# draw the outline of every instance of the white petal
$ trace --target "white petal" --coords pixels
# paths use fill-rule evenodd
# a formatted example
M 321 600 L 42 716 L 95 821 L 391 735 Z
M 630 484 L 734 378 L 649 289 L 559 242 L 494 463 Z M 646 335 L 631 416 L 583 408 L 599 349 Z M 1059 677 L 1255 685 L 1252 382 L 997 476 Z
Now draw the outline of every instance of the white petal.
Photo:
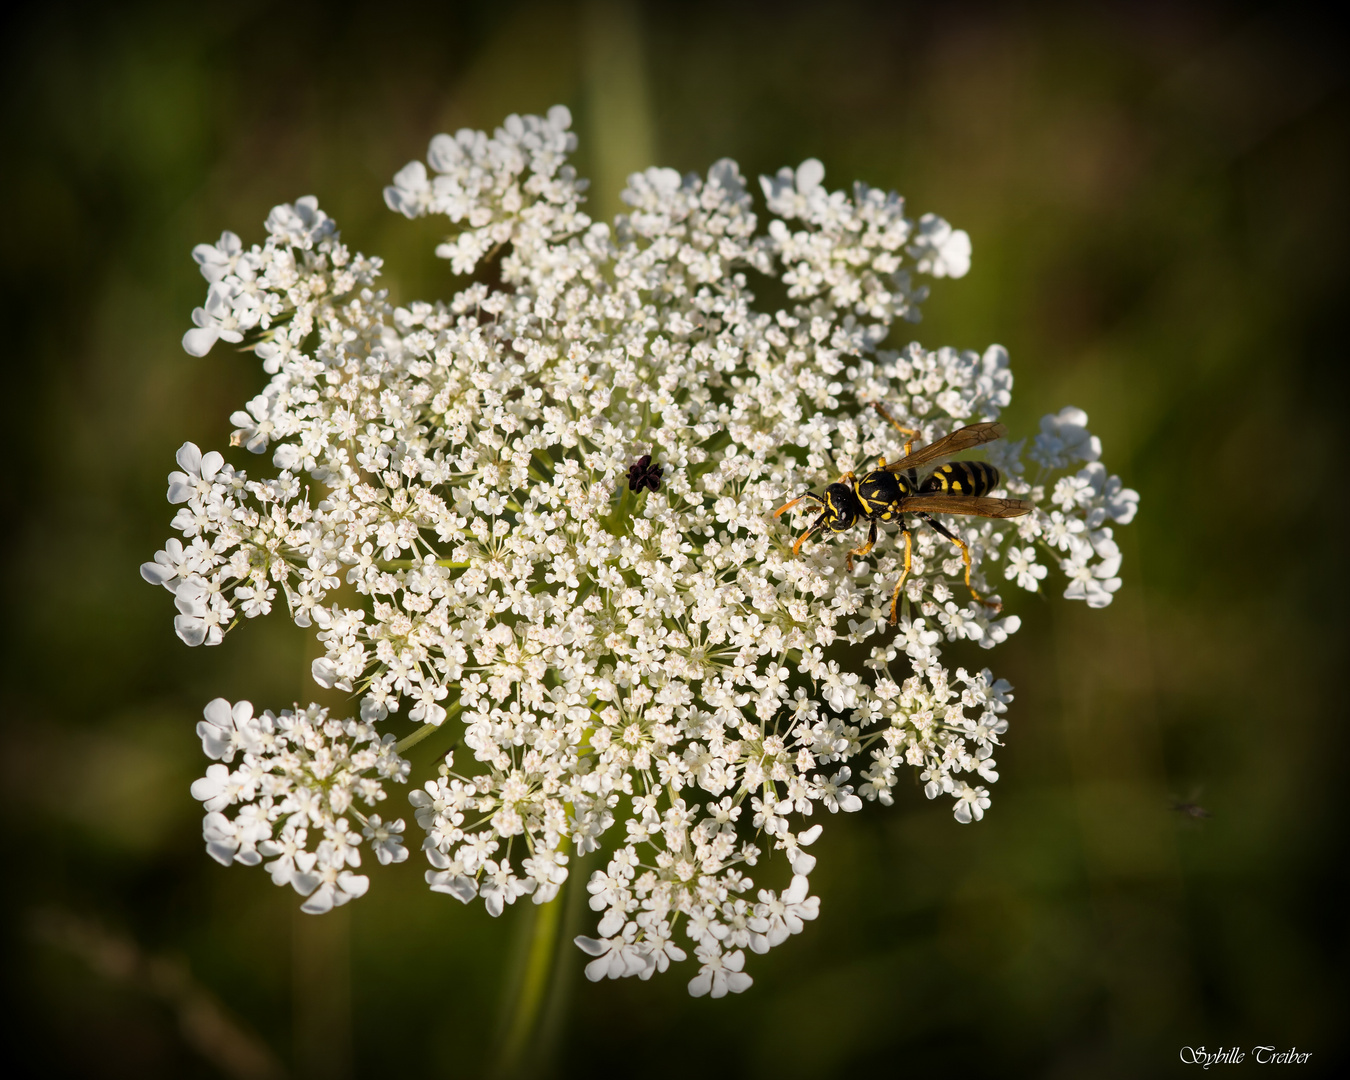
M 336 666 L 328 658 L 317 658 L 312 662 L 311 671 L 315 682 L 325 689 L 331 689 L 335 685 L 337 678 Z
M 608 972 L 610 963 L 608 955 L 605 955 L 588 963 L 585 968 L 585 973 L 588 980 L 594 982 L 602 981 L 606 976 Z
M 310 914 L 323 914 L 333 909 L 335 898 L 335 888 L 330 884 L 325 884 L 314 892 L 310 896 L 301 906 L 301 910 Z
M 141 565 L 140 570 L 143 579 L 152 584 L 162 585 L 176 577 L 176 570 L 172 567 L 156 562 L 146 562 Z
M 443 853 L 435 846 L 429 846 L 424 848 L 425 855 L 432 866 L 439 870 L 444 870 L 449 867 L 450 861 L 447 855 Z
M 195 357 L 202 357 L 207 355 L 220 336 L 216 328 L 195 328 L 188 331 L 183 335 L 182 346 L 185 352 Z
M 206 638 L 206 624 L 198 617 L 181 614 L 175 617 L 174 624 L 177 635 L 188 645 L 192 647 L 200 646 Z
M 209 481 L 217 474 L 224 463 L 223 455 L 216 451 L 212 451 L 202 456 L 200 474 L 204 480 Z
M 224 866 L 230 866 L 234 860 L 234 855 L 237 848 L 237 842 L 229 842 L 215 841 L 207 844 L 206 848 L 208 855 Z
M 806 194 L 818 188 L 823 180 L 825 173 L 825 169 L 822 162 L 814 158 L 810 158 L 801 163 L 796 172 L 796 184 L 799 194 Z
M 176 461 L 185 472 L 193 476 L 199 476 L 202 459 L 201 451 L 196 444 L 189 441 L 184 443 L 176 453 Z

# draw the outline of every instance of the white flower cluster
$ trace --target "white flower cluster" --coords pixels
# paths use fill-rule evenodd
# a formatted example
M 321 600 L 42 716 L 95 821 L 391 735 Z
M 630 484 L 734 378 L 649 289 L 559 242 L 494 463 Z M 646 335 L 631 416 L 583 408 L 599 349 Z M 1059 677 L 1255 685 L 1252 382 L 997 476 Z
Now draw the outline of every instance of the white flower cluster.
M 917 533 L 898 635 L 890 637 L 889 604 L 901 565 L 890 543 L 846 573 L 844 544 L 824 540 L 793 556 L 794 533 L 771 513 L 784 500 L 901 449 L 874 402 L 931 441 L 971 421 L 996 419 L 1011 397 L 1007 352 L 883 348 L 894 320 L 915 318 L 925 291 L 910 275 L 961 276 L 969 265 L 969 237 L 930 214 L 911 222 L 899 197 L 861 186 L 831 193 L 815 160 L 761 181 L 770 217 L 763 226 L 735 162 L 718 161 L 704 178 L 657 168 L 632 176 L 616 223 L 592 223 L 566 156 L 576 146 L 566 109 L 509 120 L 496 132 L 441 136 L 384 191 L 389 206 L 406 215 L 445 214 L 455 232 L 437 251 L 464 275 L 497 258 L 500 286 L 470 283 L 447 301 L 394 307 L 375 283 L 379 262 L 350 254 L 312 198 L 272 211 L 265 243 L 245 251 L 233 233 L 195 251 L 211 290 L 183 344 L 200 355 L 218 339 L 243 343 L 261 357 L 271 383 L 235 417 L 234 443 L 271 456 L 276 475 L 256 481 L 187 443 L 168 488 L 179 532 L 142 572 L 175 594 L 178 634 L 189 644 L 217 644 L 233 621 L 266 613 L 280 595 L 297 624 L 315 626 L 326 653 L 312 665 L 316 682 L 360 696 L 360 722 L 335 723 L 313 713 L 259 724 L 274 741 L 244 778 L 209 772 L 201 795 L 259 776 L 293 777 L 294 729 L 303 722 L 311 759 L 354 761 L 403 710 L 426 731 L 455 718 L 466 751 L 412 795 L 432 888 L 498 912 L 525 894 L 542 903 L 557 895 L 573 855 L 605 847 L 611 857 L 588 884 L 599 936 L 579 938 L 591 979 L 665 971 L 691 941 L 700 967 L 689 990 L 718 996 L 748 987 L 744 951 L 765 952 L 818 914 L 808 883 L 820 815 L 890 800 L 902 764 L 920 771 L 928 796 L 951 795 L 958 822 L 983 816 L 1010 688 L 987 671 L 948 673 L 938 643 L 970 639 L 989 649 L 1018 628 L 1018 618 L 968 598 L 959 550 L 930 529 Z M 1019 520 L 945 519 L 968 545 L 981 591 L 1000 578 L 1037 591 L 1052 559 L 1069 574 L 1067 594 L 1100 606 L 1118 586 L 1119 554 L 1106 521 L 1128 522 L 1138 497 L 1104 472 L 1080 411 L 1047 418 L 1026 476 L 1017 442 L 991 446 L 1009 494 L 1037 505 Z M 312 877 L 295 832 L 262 838 L 271 803 L 218 829 L 212 852 L 246 862 L 277 849 L 274 874 L 304 890 Z M 328 845 L 314 856 L 335 904 L 348 896 L 338 863 L 356 852 L 332 795 L 347 779 L 330 784 L 322 812 L 290 798 L 276 814 L 308 814 Z M 767 850 L 782 851 L 792 872 L 784 890 L 756 889 L 747 873 Z M 780 278 L 791 306 L 759 311 L 749 274 Z M 840 663 L 840 646 L 877 639 L 864 672 Z
M 207 756 L 217 761 L 191 788 L 192 795 L 204 804 L 203 832 L 208 854 L 221 863 L 264 864 L 277 885 L 290 885 L 306 899 L 302 910 L 321 914 L 367 892 L 369 879 L 348 869 L 359 867 L 362 833 L 382 865 L 406 860 L 408 852 L 402 845 L 403 820 L 385 824 L 378 814 L 364 815 L 355 803 L 373 806 L 386 797 L 383 780 L 407 781 L 410 765 L 398 755 L 393 734 L 380 737 L 372 725 L 358 721 L 329 719 L 327 711 L 314 705 L 303 711 L 255 716 L 250 702 L 231 703 L 218 697 L 207 705 L 197 729 Z M 355 832 L 347 815 L 355 819 L 363 833 Z M 232 819 L 222 811 L 238 806 Z M 230 769 L 237 753 L 241 764 Z

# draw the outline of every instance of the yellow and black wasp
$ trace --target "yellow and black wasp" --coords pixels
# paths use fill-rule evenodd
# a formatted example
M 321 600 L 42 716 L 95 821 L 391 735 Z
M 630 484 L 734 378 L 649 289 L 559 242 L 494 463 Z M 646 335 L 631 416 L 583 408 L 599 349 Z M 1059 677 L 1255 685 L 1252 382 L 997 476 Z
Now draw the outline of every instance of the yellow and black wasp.
M 917 468 L 1005 436 L 1006 427 L 989 421 L 963 427 L 927 446 L 912 450 L 917 431 L 900 426 L 878 402 L 872 406 L 906 438 L 904 457 L 890 464 L 880 457 L 875 468 L 860 478 L 848 471 L 826 489 L 823 496 L 808 492 L 775 510 L 776 518 L 804 500 L 814 500 L 823 510 L 792 548 L 795 556 L 807 539 L 822 531 L 842 534 L 864 519 L 871 523 L 866 543 L 847 552 L 847 566 L 851 573 L 854 557 L 870 554 L 878 538 L 878 524 L 898 523 L 904 539 L 904 568 L 891 599 L 890 623 L 897 623 L 899 595 L 912 566 L 911 530 L 904 518 L 913 514 L 959 548 L 965 566 L 965 584 L 978 602 L 998 606 L 982 599 L 970 584 L 971 560 L 967 545 L 929 514 L 934 513 L 958 514 L 1007 519 L 1030 513 L 1033 504 L 1020 500 L 988 497 L 1001 478 L 997 468 L 985 462 L 961 461 L 942 464 L 920 482 Z

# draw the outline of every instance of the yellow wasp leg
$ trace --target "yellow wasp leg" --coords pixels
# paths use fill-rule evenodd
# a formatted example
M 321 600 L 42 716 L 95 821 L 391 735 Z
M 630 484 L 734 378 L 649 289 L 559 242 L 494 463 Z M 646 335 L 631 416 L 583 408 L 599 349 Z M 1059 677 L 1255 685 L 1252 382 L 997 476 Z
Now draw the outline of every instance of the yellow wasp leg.
M 869 530 L 867 541 L 861 547 L 850 550 L 846 558 L 846 565 L 849 573 L 853 572 L 853 561 L 855 556 L 861 557 L 867 555 L 874 548 L 877 538 L 877 524 L 873 522 Z
M 867 555 L 874 548 L 874 542 L 869 541 L 860 547 L 849 551 L 846 557 L 846 562 L 847 570 L 851 573 L 853 569 L 853 561 L 855 556 L 860 557 Z
M 912 545 L 909 530 L 904 530 L 904 565 L 902 574 L 894 590 L 891 603 L 890 624 L 895 626 L 898 622 L 898 603 L 903 586 L 910 572 L 912 564 Z
M 997 611 L 1001 609 L 1001 603 L 994 601 L 990 601 L 982 599 L 971 584 L 970 580 L 972 565 L 968 548 L 965 542 L 958 538 L 949 536 L 952 543 L 960 550 L 965 569 L 964 580 L 974 599 L 978 602 Z
M 820 528 L 820 523 L 818 522 L 798 538 L 793 547 L 793 553 L 794 557 L 799 555 L 801 545 Z
M 903 435 L 908 436 L 908 440 L 905 444 L 904 456 L 908 456 L 913 444 L 922 432 L 915 429 L 906 428 L 899 424 L 879 402 L 872 402 L 873 406 L 878 412 L 885 419 L 899 432 Z M 877 467 L 884 467 L 884 460 Z

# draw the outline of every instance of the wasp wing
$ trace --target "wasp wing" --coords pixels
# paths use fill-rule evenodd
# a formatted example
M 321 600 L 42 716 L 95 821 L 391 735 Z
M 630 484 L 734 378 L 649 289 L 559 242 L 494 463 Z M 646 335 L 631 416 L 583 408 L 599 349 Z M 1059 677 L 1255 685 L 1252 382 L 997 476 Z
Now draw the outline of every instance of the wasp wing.
M 1000 438 L 1007 434 L 1006 426 L 996 422 L 983 422 L 961 428 L 929 445 L 919 448 L 899 460 L 885 465 L 884 472 L 903 472 Z
M 1033 510 L 1033 504 L 1022 500 L 988 497 L 980 497 L 952 494 L 924 494 L 901 499 L 900 512 L 928 512 L 969 515 L 993 518 L 1010 518 L 1025 515 Z

